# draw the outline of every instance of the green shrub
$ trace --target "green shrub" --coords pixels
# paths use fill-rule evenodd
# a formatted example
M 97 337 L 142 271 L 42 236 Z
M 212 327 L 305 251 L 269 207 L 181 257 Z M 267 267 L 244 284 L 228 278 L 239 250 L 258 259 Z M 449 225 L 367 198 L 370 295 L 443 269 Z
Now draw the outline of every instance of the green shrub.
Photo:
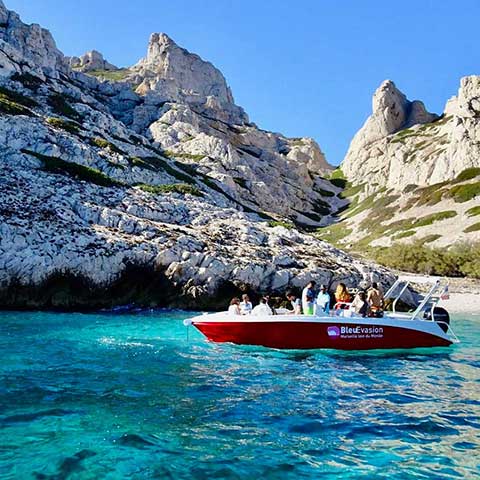
M 446 211 L 434 213 L 423 217 L 421 217 L 412 222 L 411 228 L 421 227 L 433 224 L 435 222 L 440 221 L 451 218 L 457 216 L 457 211 Z
M 188 194 L 201 197 L 203 194 L 199 189 L 191 185 L 187 184 L 171 184 L 155 185 L 139 184 L 138 187 L 144 191 L 149 193 L 156 194 L 177 193 L 184 194 Z
M 330 178 L 329 180 L 331 184 L 339 188 L 345 189 L 348 183 L 347 180 L 340 178 Z
M 276 227 L 283 227 L 289 229 L 293 229 L 294 227 L 294 225 L 290 223 L 284 221 L 280 221 L 272 220 L 268 222 L 268 226 L 273 228 Z
M 418 187 L 418 185 L 414 184 L 409 184 L 403 189 L 404 193 L 409 193 L 417 189 Z
M 352 197 L 357 194 L 363 191 L 365 184 L 359 184 L 361 185 L 353 186 L 348 186 L 340 193 L 340 197 L 345 198 Z
M 434 205 L 440 202 L 443 196 L 446 192 L 444 188 L 449 182 L 441 182 L 426 187 L 420 188 L 416 191 L 417 197 L 409 202 L 409 205 L 412 206 L 416 204 L 420 206 L 425 205 Z
M 480 167 L 474 167 L 463 170 L 454 180 L 455 183 L 470 180 L 479 176 L 480 176 Z
M 75 122 L 71 121 L 67 121 L 59 118 L 50 117 L 46 119 L 46 122 L 53 127 L 61 129 L 73 134 L 76 134 L 80 132 L 80 125 Z
M 238 177 L 232 177 L 234 182 L 242 188 L 247 189 L 248 189 L 248 185 L 246 180 L 244 178 Z
M 48 172 L 68 175 L 100 186 L 112 187 L 122 185 L 121 183 L 111 178 L 104 174 L 99 170 L 74 163 L 65 161 L 57 157 L 48 156 L 22 148 L 21 152 L 35 157 L 43 162 L 43 170 Z
M 478 231 L 480 230 L 480 222 L 478 222 L 476 223 L 471 225 L 462 231 L 464 231 L 464 233 L 468 233 Z
M 28 108 L 33 108 L 38 106 L 38 103 L 33 99 L 24 95 L 4 87 L 0 87 L 0 95 L 5 98 L 14 103 L 19 104 Z
M 107 80 L 114 81 L 122 81 L 131 73 L 129 69 L 119 69 L 117 70 L 95 70 L 87 72 L 87 74 L 98 78 L 103 78 Z
M 434 275 L 457 276 L 461 276 L 468 275 L 476 278 L 480 278 L 480 244 L 464 244 L 456 245 L 449 249 L 441 248 L 433 248 L 426 246 L 420 242 L 415 243 L 407 245 L 403 244 L 394 244 L 390 247 L 378 247 L 369 249 L 369 253 L 373 258 L 377 262 L 388 267 L 410 272 Z
M 112 143 L 103 138 L 97 137 L 90 139 L 91 146 L 95 146 L 103 149 L 107 149 L 111 152 L 120 154 L 124 154 L 124 152 L 115 145 Z
M 43 83 L 43 80 L 29 73 L 23 73 L 21 74 L 17 72 L 12 75 L 11 80 L 19 82 L 25 87 L 31 90 L 36 92 Z
M 396 240 L 410 237 L 416 234 L 416 231 L 414 230 L 408 230 L 404 232 L 402 232 L 392 237 L 392 240 Z
M 335 196 L 335 193 L 329 190 L 326 190 L 319 188 L 315 190 L 321 195 L 327 197 L 331 197 Z
M 52 110 L 59 115 L 68 117 L 74 120 L 80 120 L 81 116 L 78 113 L 69 103 L 64 95 L 58 93 L 54 93 L 49 96 L 47 101 Z
M 474 182 L 476 183 L 471 183 L 460 185 L 455 186 L 451 188 L 448 192 L 448 196 L 454 199 L 455 202 L 460 203 L 466 202 L 476 197 L 476 196 L 480 196 L 480 182 Z
M 0 87 L 0 112 L 5 114 L 14 115 L 25 115 L 32 116 L 34 113 L 29 109 L 38 106 L 37 102 L 30 98 L 8 89 L 4 87 Z
M 192 154 L 188 153 L 176 152 L 168 150 L 167 150 L 163 152 L 167 157 L 178 158 L 182 158 L 189 159 L 197 161 L 202 160 L 207 155 L 201 154 Z
M 442 237 L 441 236 L 440 234 L 430 234 L 418 240 L 419 243 L 424 244 L 433 242 Z
M 480 215 L 480 206 L 475 206 L 466 211 L 467 216 L 475 216 Z
M 326 241 L 335 245 L 339 243 L 343 239 L 352 233 L 352 229 L 346 227 L 343 221 L 329 226 L 317 229 L 316 236 L 322 240 Z

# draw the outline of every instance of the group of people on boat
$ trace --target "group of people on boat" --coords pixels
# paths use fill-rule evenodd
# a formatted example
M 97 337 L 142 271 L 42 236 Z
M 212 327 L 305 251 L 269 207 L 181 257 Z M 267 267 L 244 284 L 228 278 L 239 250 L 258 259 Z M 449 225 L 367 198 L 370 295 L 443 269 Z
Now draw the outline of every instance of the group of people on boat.
M 329 315 L 332 308 L 337 314 L 343 310 L 347 310 L 363 317 L 371 316 L 378 317 L 383 315 L 384 301 L 383 292 L 378 282 L 373 282 L 368 286 L 363 285 L 362 288 L 355 289 L 354 293 L 350 292 L 344 283 L 338 283 L 333 297 L 329 294 L 328 289 L 325 285 L 321 285 L 317 290 L 315 281 L 310 281 L 302 291 L 301 297 L 297 296 L 295 292 L 287 291 L 286 297 L 291 306 L 288 314 L 301 315 Z M 270 296 L 260 297 L 259 304 L 254 307 L 248 295 L 244 294 L 242 298 L 234 297 L 231 301 L 228 311 L 229 315 L 276 315 L 276 309 L 271 305 Z

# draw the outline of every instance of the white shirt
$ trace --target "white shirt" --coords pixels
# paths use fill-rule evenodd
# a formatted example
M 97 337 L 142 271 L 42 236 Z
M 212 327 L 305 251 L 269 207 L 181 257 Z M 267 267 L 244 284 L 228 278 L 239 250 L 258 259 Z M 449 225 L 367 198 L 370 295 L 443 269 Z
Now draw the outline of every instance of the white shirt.
M 241 302 L 240 303 L 240 310 L 242 315 L 246 315 L 251 313 L 253 307 L 251 302 L 247 302 L 243 301 Z
M 251 314 L 255 316 L 268 315 L 273 315 L 273 313 L 270 307 L 266 304 L 264 304 L 260 303 L 260 304 L 254 307 L 251 313 Z
M 235 305 L 230 305 L 228 309 L 228 314 L 231 315 L 240 315 L 240 310 L 238 306 L 238 305 L 233 304 Z

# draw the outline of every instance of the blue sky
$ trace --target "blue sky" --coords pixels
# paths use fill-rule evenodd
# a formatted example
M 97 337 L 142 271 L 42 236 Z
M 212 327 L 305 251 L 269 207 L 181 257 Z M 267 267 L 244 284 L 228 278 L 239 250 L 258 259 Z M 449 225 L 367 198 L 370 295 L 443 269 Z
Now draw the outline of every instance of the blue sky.
M 375 0 L 262 0 L 178 0 L 174 1 L 154 0 L 5 0 L 6 6 L 20 13 L 24 21 L 38 23 L 51 30 L 60 49 L 67 55 L 78 55 L 95 48 L 103 53 L 108 60 L 120 66 L 131 65 L 145 55 L 149 34 L 154 31 L 167 33 L 179 44 L 215 64 L 225 75 L 236 100 L 260 127 L 293 136 L 310 136 L 316 139 L 331 163 L 337 164 L 342 160 L 351 139 L 371 112 L 371 95 L 384 79 L 392 79 L 409 98 L 423 100 L 430 111 L 441 112 L 448 98 L 457 93 L 460 76 L 480 73 L 478 26 L 480 18 L 480 0 L 453 1 L 409 0 L 390 2 Z

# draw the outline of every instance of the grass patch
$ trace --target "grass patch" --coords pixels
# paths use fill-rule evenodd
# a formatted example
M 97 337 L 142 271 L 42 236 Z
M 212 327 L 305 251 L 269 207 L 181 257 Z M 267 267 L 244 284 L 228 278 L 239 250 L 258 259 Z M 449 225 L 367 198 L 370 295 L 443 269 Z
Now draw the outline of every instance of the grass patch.
M 348 228 L 341 222 L 323 228 L 317 229 L 316 236 L 320 239 L 335 245 L 339 243 L 343 239 L 352 233 L 352 229 Z
M 422 245 L 424 244 L 431 243 L 435 241 L 440 238 L 441 238 L 441 235 L 439 234 L 432 234 L 421 238 L 419 241 Z
M 293 229 L 294 227 L 294 225 L 290 223 L 284 221 L 280 221 L 272 220 L 268 222 L 268 226 L 273 228 L 278 227 L 283 227 L 289 229 Z
M 73 134 L 78 134 L 80 131 L 79 124 L 76 123 L 76 122 L 64 120 L 60 118 L 58 118 L 50 117 L 46 119 L 46 123 L 56 128 L 58 128 L 66 131 Z
M 119 186 L 123 184 L 109 177 L 98 170 L 93 168 L 84 166 L 74 163 L 65 161 L 57 157 L 48 156 L 22 148 L 21 152 L 35 157 L 43 162 L 43 170 L 48 172 L 62 174 L 66 175 L 101 186 L 110 187 Z
M 112 143 L 103 138 L 97 137 L 95 137 L 90 140 L 91 145 L 94 146 L 104 149 L 106 149 L 113 153 L 124 154 L 124 152 L 115 145 Z
M 405 193 L 409 193 L 417 189 L 418 187 L 418 185 L 414 184 L 409 184 L 404 188 L 403 192 Z
M 47 101 L 49 105 L 56 114 L 63 116 L 65 116 L 77 121 L 81 119 L 81 117 L 78 113 L 69 103 L 64 95 L 58 93 L 54 93 L 49 96 Z
M 470 180 L 479 176 L 480 176 L 480 167 L 473 167 L 464 170 L 455 178 L 454 183 L 462 182 L 465 181 Z
M 359 184 L 361 185 L 353 186 L 348 186 L 341 192 L 339 196 L 342 198 L 347 198 L 352 197 L 363 191 L 365 184 Z
M 476 224 L 471 225 L 462 231 L 465 233 L 468 233 L 473 232 L 480 231 L 480 222 L 474 223 Z
M 433 224 L 435 222 L 440 221 L 451 218 L 457 216 L 457 212 L 450 210 L 451 211 L 446 211 L 434 213 L 423 217 L 421 217 L 416 220 L 412 222 L 411 227 L 414 228 L 426 226 Z
M 122 81 L 131 73 L 129 69 L 120 69 L 118 70 L 96 70 L 85 72 L 88 76 L 89 75 L 93 76 L 97 78 L 102 78 L 111 81 Z
M 410 237 L 416 234 L 416 231 L 414 230 L 407 230 L 409 231 L 402 232 L 392 237 L 392 240 L 396 240 Z
M 480 215 L 480 206 L 475 206 L 466 211 L 467 216 L 475 216 Z
M 480 195 L 480 182 L 471 183 L 462 185 L 458 185 L 451 188 L 447 193 L 448 197 L 452 198 L 457 203 L 461 203 L 466 202 Z
M 179 183 L 181 184 L 171 184 L 155 185 L 141 184 L 137 185 L 140 189 L 148 193 L 155 194 L 180 193 L 178 194 L 188 194 L 200 197 L 204 195 L 199 189 L 194 186 L 187 184 Z
M 162 153 L 168 157 L 181 158 L 188 159 L 198 161 L 203 159 L 207 155 L 201 154 L 193 154 L 177 152 L 167 150 Z

